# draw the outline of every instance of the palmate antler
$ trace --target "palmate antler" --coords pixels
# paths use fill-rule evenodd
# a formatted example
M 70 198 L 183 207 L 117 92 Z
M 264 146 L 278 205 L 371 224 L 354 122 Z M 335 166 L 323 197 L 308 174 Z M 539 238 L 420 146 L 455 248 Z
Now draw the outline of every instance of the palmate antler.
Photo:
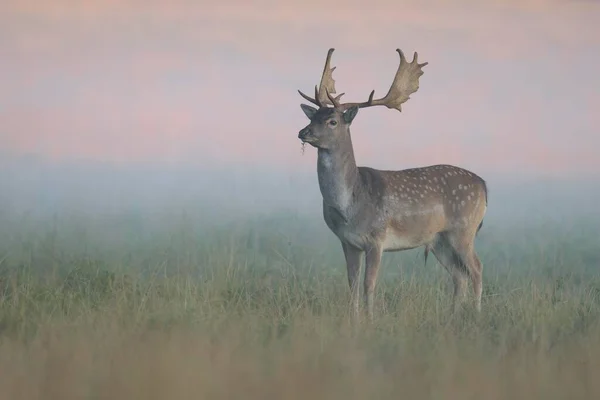
M 335 81 L 332 76 L 332 74 L 336 67 L 330 67 L 331 56 L 334 50 L 332 47 L 328 52 L 323 73 L 319 87 L 315 86 L 315 97 L 311 98 L 298 90 L 299 94 L 305 99 L 320 107 L 325 107 L 332 104 L 335 108 L 343 111 L 355 106 L 362 108 L 381 105 L 401 111 L 401 105 L 408 100 L 410 95 L 418 90 L 419 86 L 419 77 L 424 73 L 421 69 L 429 63 L 427 62 L 418 64 L 418 53 L 414 52 L 413 61 L 408 63 L 403 52 L 399 49 L 395 50 L 399 53 L 400 59 L 400 63 L 392 84 L 387 94 L 382 98 L 378 99 L 374 99 L 374 90 L 371 92 L 367 101 L 360 103 L 340 103 L 339 99 L 345 94 L 343 93 L 333 97 L 336 92 L 335 87 Z
M 319 87 L 315 86 L 315 97 L 313 98 L 306 95 L 299 90 L 298 91 L 301 96 L 310 102 L 320 107 L 325 107 L 328 105 L 334 105 L 344 93 L 337 96 L 333 102 L 330 95 L 336 93 L 335 86 L 335 81 L 332 76 L 332 74 L 336 67 L 330 68 L 330 62 L 332 54 L 335 49 L 331 48 L 328 52 L 322 76 Z

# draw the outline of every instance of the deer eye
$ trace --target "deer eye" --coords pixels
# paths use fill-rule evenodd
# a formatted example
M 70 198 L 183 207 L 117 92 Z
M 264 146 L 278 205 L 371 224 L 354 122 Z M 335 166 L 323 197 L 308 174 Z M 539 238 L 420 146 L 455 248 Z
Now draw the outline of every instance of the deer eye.
M 337 125 L 337 121 L 333 120 L 330 120 L 329 123 L 331 126 L 335 126 Z

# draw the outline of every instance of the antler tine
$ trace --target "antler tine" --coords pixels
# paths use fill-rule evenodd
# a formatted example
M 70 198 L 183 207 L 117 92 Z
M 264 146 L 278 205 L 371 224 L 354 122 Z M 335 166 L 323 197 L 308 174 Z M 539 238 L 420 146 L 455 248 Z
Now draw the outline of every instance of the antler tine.
M 335 81 L 332 76 L 332 74 L 336 67 L 330 67 L 331 56 L 335 49 L 331 47 L 328 51 L 324 68 L 319 86 L 315 86 L 315 97 L 313 98 L 309 97 L 299 90 L 298 91 L 301 96 L 308 101 L 320 107 L 324 107 L 327 105 L 332 105 L 339 104 L 339 100 L 343 93 L 334 98 L 335 100 L 331 100 L 330 94 L 336 94 Z
M 318 89 L 316 85 L 315 86 L 315 96 L 316 97 L 312 98 L 303 93 L 302 91 L 298 90 L 299 94 L 305 99 L 310 102 L 320 107 L 322 106 L 319 101 L 318 98 Z
M 332 74 L 336 67 L 330 67 L 331 59 L 332 55 L 335 50 L 334 48 L 330 48 L 328 51 L 324 68 L 318 91 L 319 101 L 323 104 L 330 104 L 335 107 L 335 102 L 330 99 L 330 94 L 336 94 L 335 83 Z
M 380 105 L 383 105 L 391 109 L 395 109 L 401 112 L 401 105 L 408 100 L 410 95 L 418 90 L 419 86 L 419 77 L 424 73 L 421 69 L 429 63 L 427 62 L 418 64 L 418 53 L 414 51 L 413 61 L 408 63 L 402 49 L 396 49 L 400 58 L 400 63 L 391 86 L 387 93 L 383 98 L 374 100 L 374 91 L 371 92 L 367 102 L 359 103 L 348 103 L 340 104 L 339 108 L 344 110 L 354 106 L 362 108 Z
M 340 106 L 341 106 L 339 101 L 340 99 L 345 93 L 342 93 L 334 97 L 331 95 L 327 89 L 325 89 L 326 94 L 331 103 L 333 104 L 335 108 L 340 108 Z

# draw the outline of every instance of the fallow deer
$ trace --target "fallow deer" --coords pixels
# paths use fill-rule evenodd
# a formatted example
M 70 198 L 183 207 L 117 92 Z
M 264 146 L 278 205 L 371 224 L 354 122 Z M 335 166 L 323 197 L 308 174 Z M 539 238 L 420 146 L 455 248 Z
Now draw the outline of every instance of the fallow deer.
M 482 281 L 482 264 L 474 249 L 474 239 L 482 225 L 487 206 L 487 188 L 484 179 L 469 171 L 453 165 L 436 165 L 393 171 L 356 166 L 349 127 L 360 108 L 382 106 L 401 111 L 401 105 L 419 88 L 419 79 L 427 62 L 419 64 L 417 51 L 409 64 L 400 48 L 396 50 L 400 56 L 400 64 L 388 93 L 383 98 L 375 99 L 373 90 L 366 101 L 361 103 L 339 103 L 343 93 L 336 96 L 335 82 L 332 75 L 335 68 L 329 67 L 333 48 L 328 51 L 320 84 L 312 98 L 298 90 L 303 98 L 316 105 L 318 109 L 305 104 L 300 107 L 311 122 L 299 132 L 298 139 L 318 149 L 317 174 L 323 201 L 323 216 L 328 227 L 339 238 L 344 252 L 351 295 L 352 315 L 355 319 L 359 314 L 359 276 L 363 255 L 365 259 L 364 296 L 369 321 L 373 319 L 373 302 L 374 290 L 383 253 L 425 247 L 425 261 L 430 250 L 451 275 L 454 284 L 453 305 L 454 312 L 462 304 L 470 276 L 475 296 L 475 307 L 478 313 L 481 309 Z

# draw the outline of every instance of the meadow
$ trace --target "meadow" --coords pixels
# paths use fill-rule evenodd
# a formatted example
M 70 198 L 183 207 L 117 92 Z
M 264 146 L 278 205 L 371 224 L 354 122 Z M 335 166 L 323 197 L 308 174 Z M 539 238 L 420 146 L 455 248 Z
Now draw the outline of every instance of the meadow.
M 600 288 L 599 219 L 587 217 L 507 223 L 499 219 L 486 222 L 476 242 L 484 267 L 483 313 L 476 315 L 468 303 L 455 318 L 449 315 L 451 287 L 449 276 L 433 257 L 424 266 L 422 249 L 386 255 L 376 293 L 376 318 L 372 325 L 363 323 L 353 330 L 347 315 L 348 292 L 345 267 L 339 242 L 326 228 L 319 215 L 285 211 L 256 214 L 215 223 L 196 215 L 174 211 L 149 216 L 131 211 L 93 217 L 66 213 L 39 218 L 32 214 L 0 214 L 0 398 L 5 399 L 345 399 L 386 398 L 441 399 L 575 399 L 600 398 Z

